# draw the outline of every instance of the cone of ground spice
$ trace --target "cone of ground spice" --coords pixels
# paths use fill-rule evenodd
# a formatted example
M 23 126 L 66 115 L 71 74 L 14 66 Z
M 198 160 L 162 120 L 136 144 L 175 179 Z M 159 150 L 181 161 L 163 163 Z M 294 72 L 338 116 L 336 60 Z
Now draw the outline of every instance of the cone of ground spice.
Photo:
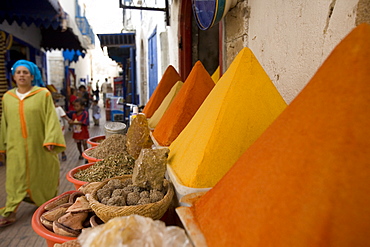
M 157 86 L 146 105 L 145 106 L 142 112 L 143 113 L 145 114 L 147 118 L 150 118 L 160 105 L 163 100 L 177 81 L 182 81 L 181 77 L 172 65 L 171 65 L 169 66 L 168 66 L 161 79 Z
M 154 113 L 150 119 L 148 120 L 148 124 L 150 128 L 154 129 L 172 102 L 174 98 L 182 87 L 183 83 L 182 81 L 178 81 L 171 89 L 170 91 L 163 100 L 159 107 L 158 108 Z
M 204 188 L 213 187 L 224 175 L 248 147 L 255 141 L 286 107 L 286 103 L 250 49 L 245 47 L 236 57 L 226 72 L 217 83 L 191 121 L 178 137 L 170 146 L 169 164 L 183 185 L 194 188 Z
M 200 61 L 197 61 L 193 67 L 189 75 L 185 81 L 184 84 L 158 123 L 153 132 L 153 136 L 161 146 L 169 146 L 176 138 L 185 127 L 191 119 L 210 92 L 215 84 L 206 70 Z
M 362 23 L 352 31 L 332 52 L 303 90 L 277 119 L 250 148 L 246 151 L 217 185 L 203 196 L 190 208 L 206 240 L 209 247 L 220 246 L 334 246 L 339 247 L 368 246 L 370 233 L 370 79 L 370 26 Z
M 212 80 L 216 83 L 217 83 L 220 78 L 220 67 L 218 66 L 214 73 L 211 75 Z

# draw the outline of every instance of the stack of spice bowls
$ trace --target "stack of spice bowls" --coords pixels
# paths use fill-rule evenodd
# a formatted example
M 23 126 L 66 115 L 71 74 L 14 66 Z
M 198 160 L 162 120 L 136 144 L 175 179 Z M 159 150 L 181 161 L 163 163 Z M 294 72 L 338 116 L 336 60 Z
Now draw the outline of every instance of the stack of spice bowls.
M 100 136 L 95 136 L 88 139 L 87 142 L 87 143 L 91 145 L 91 147 L 93 147 L 98 146 L 101 142 L 105 140 L 105 135 L 98 135 Z
M 95 163 L 88 163 L 74 168 L 69 171 L 66 175 L 66 179 L 70 182 L 74 184 L 75 189 L 77 190 L 83 185 L 87 183 L 89 182 L 82 181 L 75 178 L 74 177 L 75 174 L 81 170 L 84 170 L 88 168 L 94 164 Z
M 40 218 L 43 213 L 46 212 L 45 207 L 48 204 L 62 197 L 66 194 L 71 194 L 76 191 L 68 191 L 46 202 L 39 207 L 38 208 L 33 215 L 32 220 L 32 227 L 33 229 L 37 234 L 45 239 L 48 247 L 52 247 L 57 243 L 61 244 L 70 240 L 73 240 L 77 238 L 64 236 L 55 233 L 47 229 L 41 222 Z
M 89 148 L 85 150 L 82 154 L 82 155 L 86 160 L 87 158 L 88 163 L 95 163 L 95 162 L 103 160 L 104 159 L 100 159 L 93 157 L 92 157 L 86 154 L 86 152 L 90 151 L 91 150 L 92 150 L 98 146 L 94 146 L 94 147 Z

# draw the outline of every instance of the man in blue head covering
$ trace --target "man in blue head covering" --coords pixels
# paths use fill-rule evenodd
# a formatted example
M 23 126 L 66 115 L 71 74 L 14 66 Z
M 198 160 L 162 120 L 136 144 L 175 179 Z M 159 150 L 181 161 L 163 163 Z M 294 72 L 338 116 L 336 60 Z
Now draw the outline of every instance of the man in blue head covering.
M 17 87 L 10 90 L 4 94 L 2 103 L 3 107 L 0 132 L 0 153 L 6 153 L 6 189 L 7 197 L 5 207 L 0 208 L 0 227 L 8 226 L 16 221 L 16 211 L 19 205 L 23 200 L 39 206 L 54 197 L 58 194 L 59 174 L 59 160 L 57 154 L 66 148 L 64 139 L 54 105 L 51 94 L 44 86 L 39 69 L 34 63 L 23 60 L 20 60 L 13 65 L 12 70 L 13 78 L 16 83 Z

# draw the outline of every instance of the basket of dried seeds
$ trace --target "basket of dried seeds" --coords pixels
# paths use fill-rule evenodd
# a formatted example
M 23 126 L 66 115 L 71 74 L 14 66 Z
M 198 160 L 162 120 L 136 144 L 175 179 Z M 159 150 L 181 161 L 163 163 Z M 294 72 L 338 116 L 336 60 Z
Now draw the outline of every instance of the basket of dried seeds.
M 161 190 L 153 189 L 144 189 L 132 184 L 131 174 L 123 176 L 112 178 L 100 183 L 93 191 L 92 193 L 87 195 L 91 207 L 97 216 L 105 222 L 106 222 L 113 218 L 121 216 L 127 216 L 133 214 L 137 214 L 143 216 L 150 217 L 155 220 L 160 219 L 167 210 L 172 200 L 174 193 L 173 185 L 169 180 L 163 179 L 163 186 Z

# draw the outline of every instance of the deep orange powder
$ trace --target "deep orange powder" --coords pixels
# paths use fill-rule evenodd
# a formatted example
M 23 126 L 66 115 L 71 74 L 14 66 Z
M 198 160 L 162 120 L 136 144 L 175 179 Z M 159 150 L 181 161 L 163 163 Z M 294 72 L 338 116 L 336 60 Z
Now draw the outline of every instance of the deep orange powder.
M 161 104 L 163 100 L 170 91 L 174 84 L 178 81 L 182 81 L 181 77 L 172 65 L 168 66 L 161 79 L 157 86 L 146 105 L 145 106 L 142 112 L 146 115 L 147 118 L 150 118 Z
M 185 81 L 182 87 L 171 103 L 167 110 L 163 115 L 153 132 L 153 135 L 157 142 L 162 146 L 169 146 L 187 125 L 210 92 L 215 85 L 213 80 L 200 61 L 197 61 L 193 67 L 189 75 Z
M 215 187 L 198 200 L 191 209 L 209 246 L 341 246 L 365 246 L 369 245 L 370 227 L 370 78 L 370 24 L 361 24 L 352 31 L 333 51 L 304 89 L 277 119 L 241 157 Z

